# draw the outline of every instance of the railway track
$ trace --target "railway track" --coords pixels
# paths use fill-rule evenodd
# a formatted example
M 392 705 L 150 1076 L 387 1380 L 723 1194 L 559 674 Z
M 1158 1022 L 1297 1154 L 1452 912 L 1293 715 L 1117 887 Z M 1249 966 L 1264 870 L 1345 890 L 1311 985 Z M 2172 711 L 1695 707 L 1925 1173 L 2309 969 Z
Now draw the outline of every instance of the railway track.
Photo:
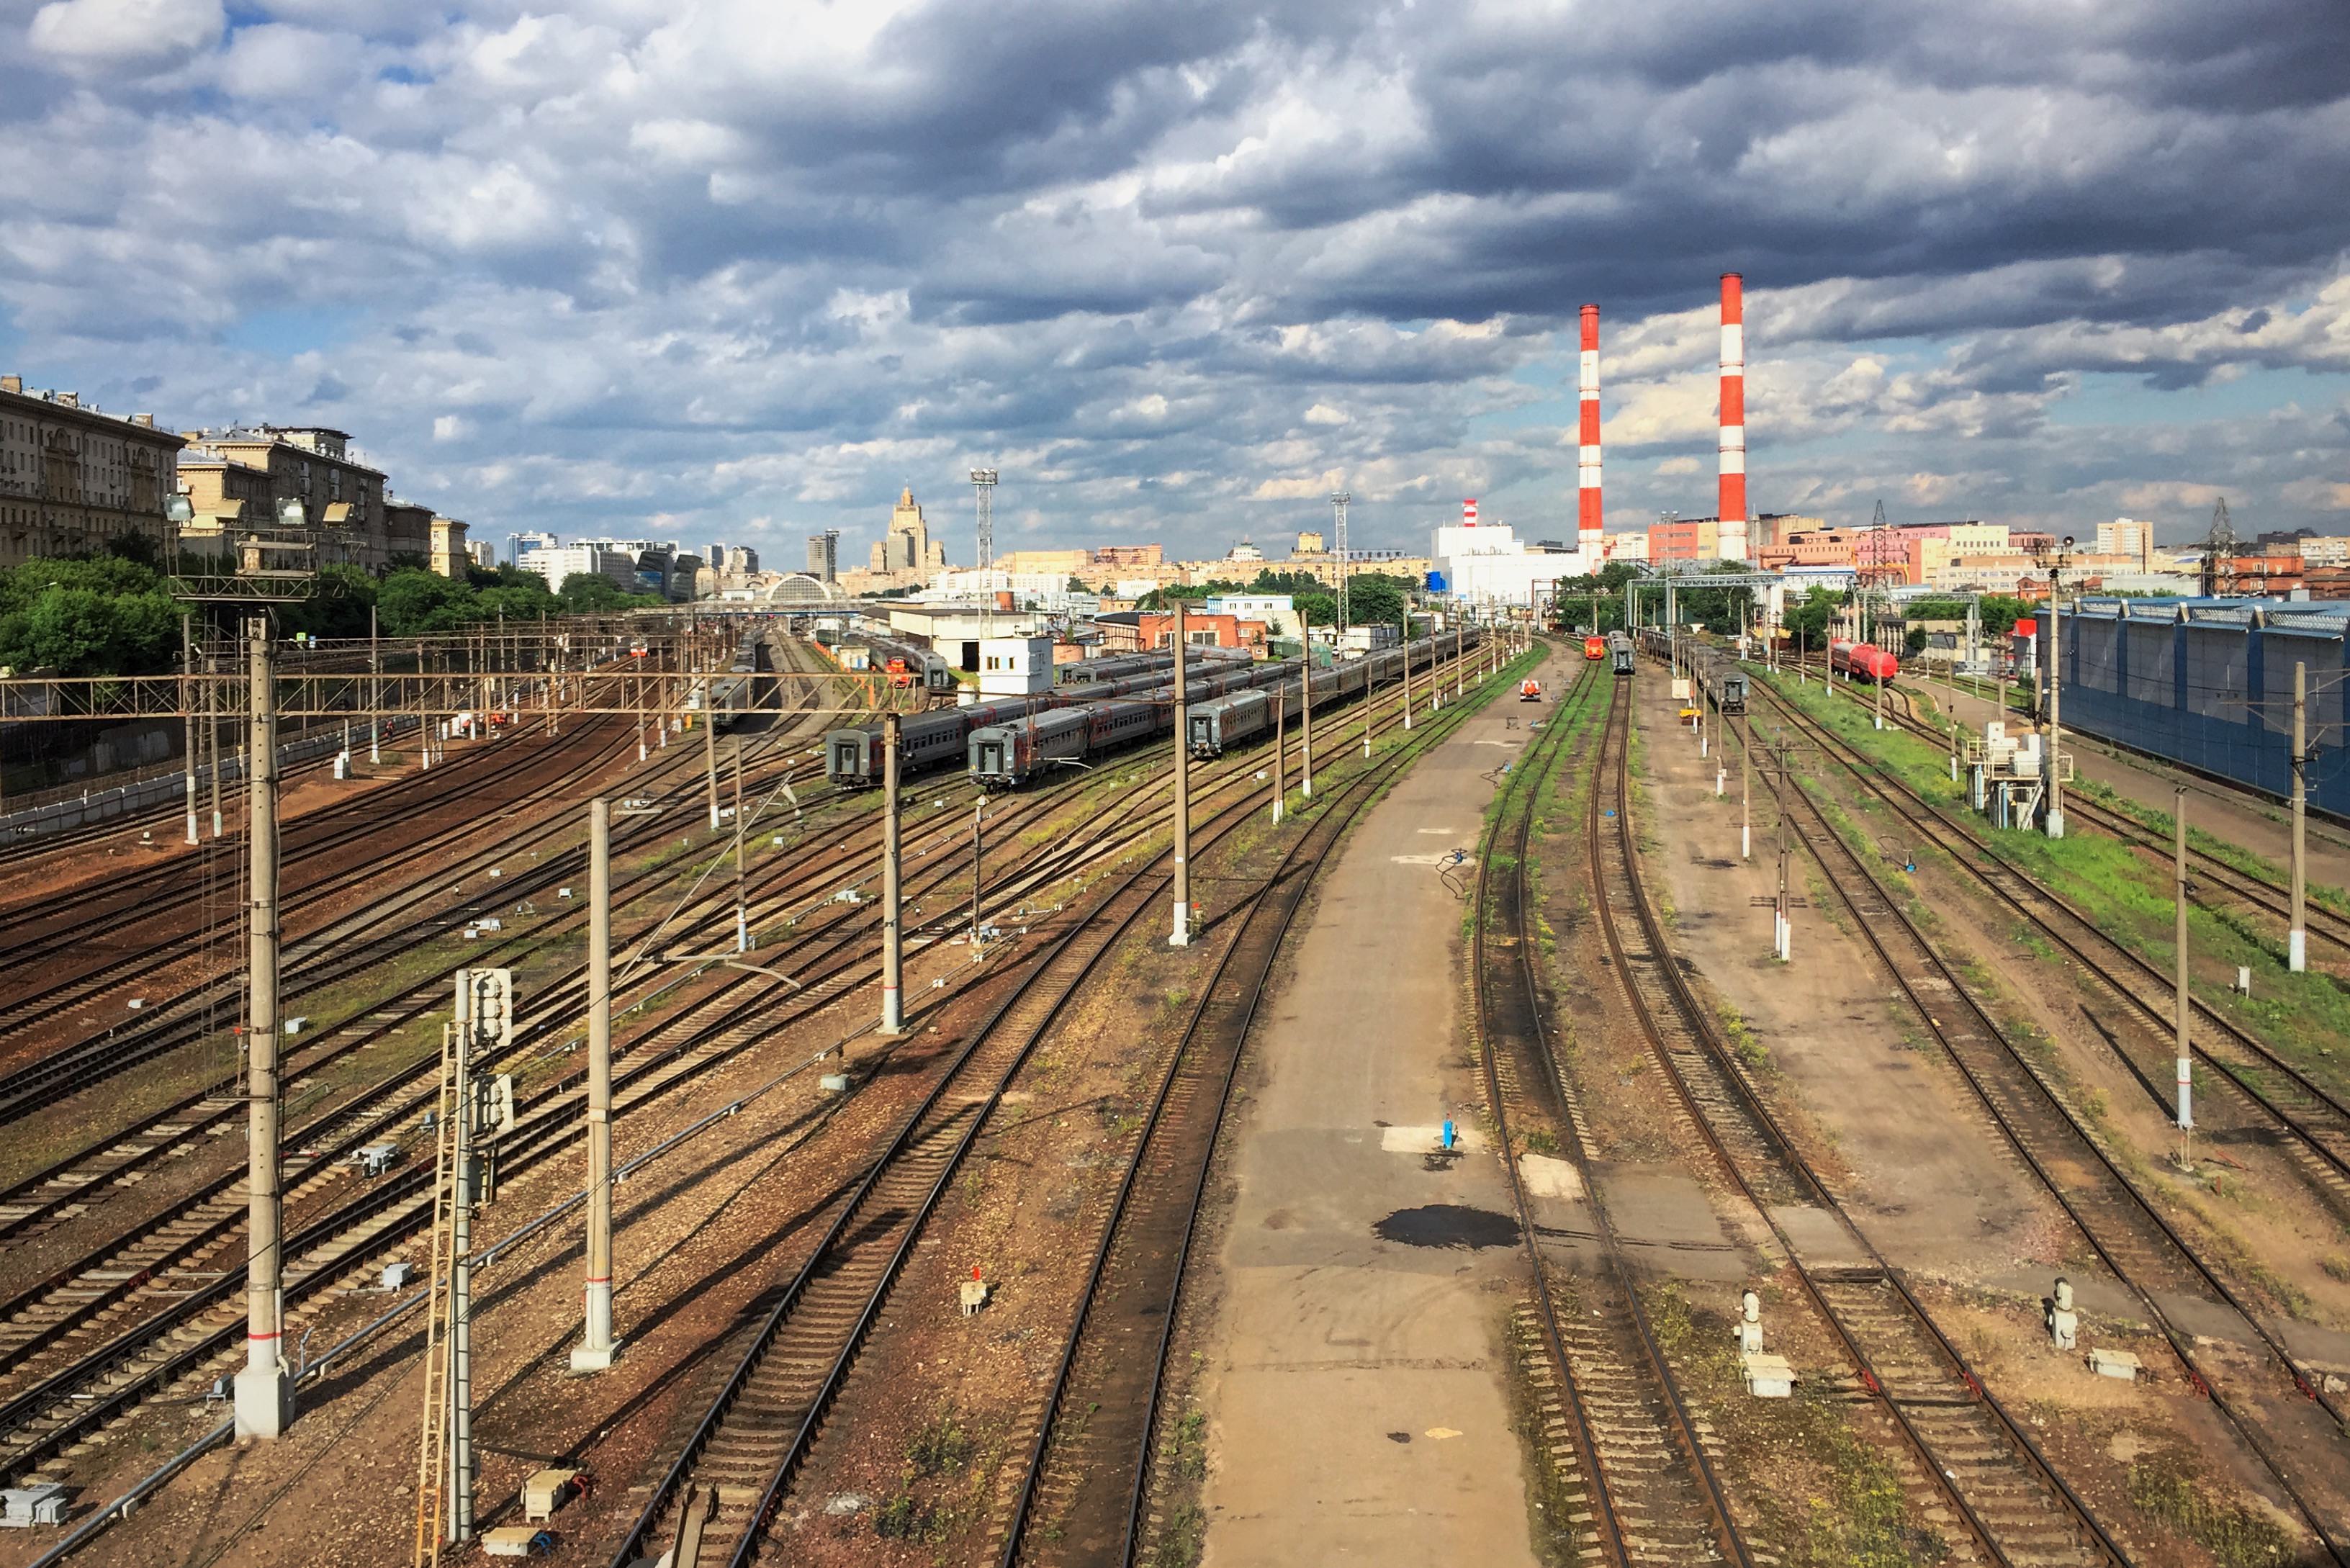
M 1151 1464 L 1163 1412 L 1168 1355 L 1196 1222 L 1237 1068 L 1273 966 L 1323 864 L 1382 784 L 1444 739 L 1467 715 L 1440 722 L 1320 803 L 1319 812 L 1266 881 L 1194 1003 L 1159 1077 L 1125 1175 L 1108 1202 L 1097 1248 L 1044 1403 L 1014 1428 L 1009 1445 L 1026 1453 L 1017 1484 L 991 1518 L 987 1548 L 1003 1565 L 1128 1563 L 1149 1558 Z
M 224 1083 L 183 1096 L 128 1127 L 116 1130 L 0 1190 L 0 1240 L 72 1218 L 102 1195 L 222 1121 L 243 1114 L 235 1085 Z M 286 1078 L 297 1093 L 317 1075 L 400 1033 L 447 1001 L 446 974 L 437 973 L 401 992 L 358 1003 L 338 1017 L 319 1017 L 310 1036 L 286 1057 Z M 287 948 L 286 1012 L 296 1011 L 302 997 L 359 974 L 491 911 L 471 904 L 425 917 L 381 937 L 338 943 L 322 936 L 304 940 Z M 569 850 L 498 886 L 498 909 L 584 874 L 584 851 Z M 204 1037 L 201 1013 L 162 1020 L 156 1032 L 119 1038 L 111 1044 L 150 1061 Z M 556 919 L 484 946 L 469 957 L 475 966 L 497 965 L 586 918 L 576 903 Z M 633 897 L 664 882 L 667 871 L 658 867 L 624 876 L 615 884 L 616 908 L 626 909 Z M 616 836 L 616 854 L 623 854 L 668 831 L 656 824 L 624 822 Z M 45 1108 L 78 1089 L 69 1079 L 30 1105 L 26 1114 Z M 696 789 L 689 784 L 659 798 L 669 805 L 688 805 Z M 107 1075 L 126 1066 L 100 1062 L 87 1070 Z M 768 897 L 772 871 L 753 890 Z M 576 984 L 584 963 L 557 982 Z M 816 863 L 829 871 L 835 863 L 829 857 Z
M 1836 833 L 1807 790 L 1791 791 L 1803 817 L 1802 836 L 1895 985 L 2002 1135 L 2169 1347 L 2181 1375 L 2210 1400 L 2335 1563 L 2350 1562 L 2342 1542 L 2325 1521 L 2331 1511 L 2308 1494 L 2320 1484 L 2338 1497 L 2341 1482 L 2314 1476 L 2312 1464 L 2330 1449 L 2338 1471 L 2344 1447 L 2341 1417 L 2316 1380 L 2296 1363 L 2271 1328 L 2158 1210 L 2045 1066 L 2014 1046 L 1870 866 Z M 2251 1356 L 2231 1356 L 2224 1341 L 2182 1329 L 2155 1294 L 2170 1289 L 2196 1293 L 2234 1317 Z M 1865 787 L 1898 807 L 1866 760 L 1799 708 L 1773 695 L 1784 713 Z M 2273 1397 L 2288 1390 L 2324 1411 L 2324 1431 L 2279 1417 Z M 2224 1389 L 2264 1380 L 2271 1388 L 2244 1387 L 2241 1404 Z
M 2145 1031 L 2135 1051 L 2108 1032 L 2103 1035 L 2153 1103 L 2170 1114 L 2174 981 L 2107 933 L 2064 896 L 2012 865 L 1967 823 L 1955 819 L 1779 693 L 1767 693 L 1814 742 L 1826 746 L 1871 794 L 1950 857 L 1960 872 L 2076 964 L 2085 980 L 2133 1014 Z M 2227 1088 L 2228 1101 L 2244 1119 L 2236 1134 L 2276 1142 L 2318 1199 L 2339 1217 L 2350 1218 L 2350 1105 L 2199 997 L 2190 996 L 2190 1052 Z
M 1531 1133 L 1547 1133 L 1596 1196 L 1590 1168 L 1596 1156 L 1575 1098 L 1551 1051 L 1544 1019 L 1549 1011 L 1527 922 L 1531 899 L 1526 867 L 1536 801 L 1559 761 L 1561 737 L 1586 715 L 1601 682 L 1589 666 L 1555 712 L 1535 753 L 1513 769 L 1482 853 L 1472 896 L 1471 961 L 1482 1064 L 1531 1275 L 1533 1331 L 1545 1351 L 1564 1428 L 1547 1435 L 1554 1461 L 1586 1523 L 1574 1546 L 1584 1562 L 1752 1564 L 1757 1560 L 1735 1521 L 1700 1418 L 1690 1409 L 1653 1327 L 1602 1204 L 1588 1207 L 1604 1266 L 1565 1276 L 1544 1250 L 1542 1220 L 1526 1189 L 1517 1152 Z M 1504 875 L 1492 874 L 1498 850 L 1506 840 L 1513 864 Z
M 2127 1557 L 1925 1312 L 1904 1278 L 1862 1233 L 1780 1127 L 1677 963 L 1638 873 L 1628 767 L 1629 696 L 1620 692 L 1611 707 L 1599 764 L 1607 789 L 1594 791 L 1585 824 L 1596 914 L 1609 966 L 1657 1060 L 1666 1067 L 1692 1133 L 1710 1151 L 1731 1186 L 1769 1228 L 1786 1258 L 1802 1297 L 1844 1350 L 1853 1376 L 1893 1421 L 1908 1449 L 1898 1466 L 1914 1512 L 1927 1518 L 1948 1510 L 1968 1536 L 1948 1543 L 1955 1560 L 2015 1564 L 2126 1564 Z M 1795 1207 L 1812 1207 L 1835 1222 L 1841 1253 L 1865 1260 L 1860 1266 L 1815 1264 L 1785 1229 L 1780 1215 Z
M 670 1546 L 674 1563 L 747 1564 L 759 1557 L 766 1533 L 822 1432 L 823 1423 L 923 1225 L 997 1104 L 1073 994 L 1144 917 L 1158 910 L 1171 877 L 1161 857 L 1128 873 L 1094 910 L 1035 959 L 1027 976 L 955 1054 L 931 1093 L 906 1120 L 858 1187 L 841 1202 L 826 1234 L 783 1290 L 610 1559 L 618 1568 Z M 1214 1135 L 1204 1096 L 1176 1096 L 1164 1089 L 1144 1144 L 1172 1106 L 1201 1110 L 1187 1120 L 1192 1152 L 1203 1161 Z M 1206 993 L 1201 1016 L 1216 1011 L 1222 992 L 1225 1037 L 1237 1051 L 1232 1027 L 1253 1003 L 1249 987 L 1222 977 Z M 1253 815 L 1259 804 L 1243 798 L 1193 831 L 1194 857 Z M 1247 898 L 1241 941 L 1253 924 L 1257 949 L 1287 921 L 1261 922 L 1257 912 L 1273 894 L 1262 887 Z M 1439 714 L 1404 752 L 1413 755 L 1460 722 L 1459 714 Z M 1396 753 L 1365 776 L 1388 777 Z M 1186 1239 L 1195 1203 L 1180 1210 Z M 1031 1462 L 1051 1453 L 1040 1439 Z M 1286 898 L 1303 897 L 1294 876 Z
M 65 1309 L 79 1314 L 70 1330 L 56 1331 L 48 1321 L 61 1304 L 56 1293 L 18 1298 L 30 1315 L 11 1334 L 40 1343 L 16 1355 L 16 1392 L 0 1394 L 0 1475 L 20 1474 L 160 1392 L 190 1378 L 237 1346 L 242 1334 L 242 1259 L 223 1269 L 195 1272 L 99 1265 L 103 1278 L 66 1285 Z M 789 950 L 801 989 L 779 1010 L 763 976 L 738 976 L 615 1054 L 626 1070 L 616 1078 L 616 1116 L 640 1109 L 775 1032 L 806 1019 L 868 981 L 876 971 L 861 953 L 874 922 L 844 913 Z M 431 1220 L 430 1171 L 406 1166 L 369 1190 L 304 1222 L 289 1212 L 286 1303 L 296 1329 L 328 1286 Z M 1126 852 L 1156 828 L 1128 813 L 1102 812 L 1077 833 L 1038 845 L 993 875 L 988 908 L 999 917 L 1088 862 Z M 516 1175 L 567 1149 L 577 1135 L 585 1068 L 575 1065 L 523 1098 L 520 1125 L 501 1150 L 501 1169 Z M 127 1246 L 180 1248 L 183 1272 L 195 1208 L 234 1197 L 238 1176 L 166 1214 Z M 430 1098 L 430 1086 L 412 1079 L 409 1099 L 368 1106 L 369 1122 L 338 1131 L 334 1147 L 351 1147 L 382 1127 L 409 1117 Z M 910 899 L 961 871 L 960 857 L 943 854 L 923 867 L 916 853 L 906 892 Z M 1249 782 L 1247 765 L 1238 761 L 1211 774 L 1202 798 Z M 289 1211 L 328 1178 L 315 1162 L 287 1196 Z M 1132 793 L 1138 802 L 1168 786 L 1166 775 L 1141 780 Z M 118 1310 L 135 1298 L 161 1308 L 143 1314 Z M 961 826 L 941 819 L 935 831 L 951 840 Z M 85 1293 L 96 1287 L 114 1298 L 93 1306 Z M 86 1349 L 73 1343 L 74 1334 L 102 1342 Z M 234 1241 L 232 1218 L 215 1235 Z
M 2248 910 L 2276 923 L 2275 950 L 2282 956 L 2290 919 L 2290 890 L 2261 872 L 2237 865 L 2190 839 L 2187 859 L 2196 880 L 2189 892 L 2194 901 L 2216 911 Z M 2148 854 L 2167 868 L 2172 864 L 2175 847 L 2169 836 L 2145 824 L 2126 809 L 2106 804 L 2076 788 L 2065 795 L 2065 815 Z M 2334 966 L 2321 971 L 2338 984 L 2350 985 L 2350 917 L 2315 898 L 2304 900 L 2304 926 L 2313 943 L 2330 950 Z M 1887 694 L 1898 701 L 1887 713 L 1902 729 L 1939 748 L 1948 744 L 1948 734 L 1917 714 L 1914 692 L 1896 684 Z M 1854 701 L 1866 702 L 1847 682 L 1841 690 Z M 2212 898 L 2213 892 L 2224 895 L 2225 903 Z

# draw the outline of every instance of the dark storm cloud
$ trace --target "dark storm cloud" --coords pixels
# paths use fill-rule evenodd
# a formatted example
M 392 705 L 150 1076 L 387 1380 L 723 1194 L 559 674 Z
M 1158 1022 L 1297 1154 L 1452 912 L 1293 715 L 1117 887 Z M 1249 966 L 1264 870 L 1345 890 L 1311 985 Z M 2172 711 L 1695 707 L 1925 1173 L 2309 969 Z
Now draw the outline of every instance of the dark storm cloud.
M 1180 546 L 1314 516 L 1325 479 L 1347 474 L 1371 535 L 1403 544 L 1457 490 L 1547 518 L 1571 483 L 1572 344 L 1551 337 L 1587 298 L 1607 309 L 1614 514 L 1705 504 L 1716 274 L 1748 276 L 1757 497 L 1859 504 L 1874 491 L 2022 516 L 2100 496 L 2192 445 L 2281 496 L 2320 506 L 2334 379 L 2296 424 L 2251 415 L 2199 444 L 2052 422 L 2049 410 L 2099 375 L 2188 396 L 2230 379 L 2350 369 L 2348 7 L 2334 0 L 1885 5 L 1877 0 L 1539 5 L 919 0 L 542 11 L 495 0 L 429 16 L 385 0 L 262 0 L 223 31 L 218 0 L 59 0 L 0 26 L 0 133 L 42 155 L 0 161 L 0 289 L 36 372 L 174 408 L 175 423 L 322 408 L 359 431 L 388 466 L 505 525 L 673 519 L 679 531 L 843 521 L 860 530 L 901 480 L 996 457 L 1036 475 L 1016 504 L 1044 535 L 1160 527 Z M 307 355 L 228 348 L 245 317 L 297 306 L 357 325 Z

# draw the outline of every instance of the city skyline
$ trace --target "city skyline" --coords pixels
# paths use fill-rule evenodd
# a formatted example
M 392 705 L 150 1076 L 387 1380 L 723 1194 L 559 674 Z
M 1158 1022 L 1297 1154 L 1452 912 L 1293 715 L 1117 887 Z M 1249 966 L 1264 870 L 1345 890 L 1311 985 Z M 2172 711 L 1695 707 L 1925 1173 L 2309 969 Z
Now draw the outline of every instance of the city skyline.
M 999 467 L 998 550 L 1159 541 L 1193 559 L 1323 526 L 1329 489 L 1351 491 L 1354 544 L 1413 550 L 1471 494 L 1527 538 L 1575 535 L 1576 308 L 1602 306 L 1607 526 L 1713 509 L 1716 274 L 1745 274 L 1752 506 L 1863 523 L 1880 496 L 1895 521 L 1970 516 L 2079 532 L 2119 514 L 2153 519 L 2165 544 L 2195 536 L 2223 493 L 2241 530 L 2349 531 L 2350 222 L 2322 198 L 2350 176 L 2350 100 L 2325 61 L 2350 50 L 2350 16 L 2320 0 L 2273 0 L 2220 16 L 2184 3 L 2119 5 L 2069 24 L 2023 6 L 1680 5 L 1629 16 L 1316 5 L 1038 12 L 1011 27 L 967 5 L 536 14 L 493 4 L 427 17 L 365 0 L 289 0 L 225 12 L 216 0 L 59 0 L 24 11 L 0 64 L 0 123 L 43 154 L 0 172 L 12 243 L 0 244 L 0 367 L 181 430 L 257 421 L 349 429 L 385 469 L 495 536 L 528 529 L 742 540 L 781 562 L 826 527 L 859 560 L 909 483 L 958 565 L 971 558 L 970 467 Z

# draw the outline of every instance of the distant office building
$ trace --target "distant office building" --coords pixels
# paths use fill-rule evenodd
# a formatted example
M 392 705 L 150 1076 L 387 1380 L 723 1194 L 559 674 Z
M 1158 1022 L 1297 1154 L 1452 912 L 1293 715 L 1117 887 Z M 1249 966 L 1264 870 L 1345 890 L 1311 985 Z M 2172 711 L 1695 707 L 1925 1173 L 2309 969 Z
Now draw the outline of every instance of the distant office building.
M 466 540 L 464 552 L 474 566 L 483 570 L 495 570 L 498 566 L 496 546 L 493 540 Z
M 824 584 L 832 584 L 837 582 L 839 529 L 829 529 L 808 535 L 806 542 L 806 575 Z
M 1299 530 L 1295 535 L 1292 555 L 1298 556 L 1314 556 L 1323 555 L 1326 549 L 1324 534 L 1317 530 Z
M 1156 567 L 1164 564 L 1163 548 L 1159 543 L 1146 545 L 1096 547 L 1090 554 L 1094 566 L 1116 567 Z
M 560 544 L 559 536 L 552 533 L 541 531 L 525 531 L 508 535 L 510 547 L 509 563 L 519 567 L 525 555 L 538 549 L 555 547 Z
M 711 556 L 709 564 L 725 576 L 739 578 L 746 578 L 758 573 L 760 568 L 757 552 L 754 547 L 727 545 L 723 547 L 723 555 Z
M 1265 558 L 1263 550 L 1250 540 L 1243 539 L 1232 546 L 1225 558 L 1231 562 L 1247 564 L 1262 564 Z
M 2147 522 L 2122 517 L 2097 524 L 2095 549 L 2097 554 L 2135 558 L 2142 570 L 2150 566 L 2153 553 L 2152 524 Z
M 526 554 L 521 567 L 546 577 L 550 589 L 559 591 L 567 578 L 574 575 L 602 576 L 625 592 L 637 592 L 636 556 L 589 542 L 539 549 Z

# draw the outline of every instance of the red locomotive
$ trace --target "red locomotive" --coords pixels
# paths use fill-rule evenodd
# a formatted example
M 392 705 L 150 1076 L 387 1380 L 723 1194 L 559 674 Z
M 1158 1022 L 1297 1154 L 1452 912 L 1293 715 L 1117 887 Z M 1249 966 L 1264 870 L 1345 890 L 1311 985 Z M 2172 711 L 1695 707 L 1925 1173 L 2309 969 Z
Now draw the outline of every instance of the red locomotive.
M 1605 659 L 1607 655 L 1607 644 L 1605 637 L 1594 635 L 1586 637 L 1584 649 L 1586 659 L 1595 660 Z
M 1878 684 L 1889 683 L 1898 676 L 1898 661 L 1893 655 L 1870 644 L 1856 644 L 1845 639 L 1831 641 L 1829 657 L 1832 670 L 1850 680 Z

